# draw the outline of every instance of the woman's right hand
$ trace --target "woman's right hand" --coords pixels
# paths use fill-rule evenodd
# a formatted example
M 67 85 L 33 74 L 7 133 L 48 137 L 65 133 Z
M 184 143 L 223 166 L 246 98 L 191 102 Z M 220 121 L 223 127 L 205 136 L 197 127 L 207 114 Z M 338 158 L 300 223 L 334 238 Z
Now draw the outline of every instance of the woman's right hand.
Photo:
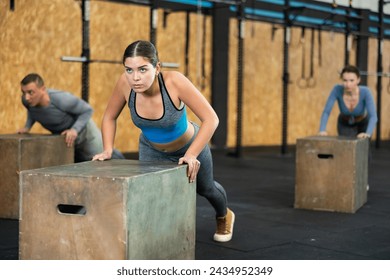
M 188 165 L 187 170 L 187 175 L 189 178 L 190 183 L 192 183 L 196 180 L 197 174 L 200 168 L 201 163 L 200 162 L 195 156 L 190 156 L 186 154 L 184 156 L 180 158 L 178 164 L 181 165 L 185 163 Z
M 325 131 L 321 131 L 317 134 L 320 136 L 326 136 L 329 134 Z
M 102 151 L 104 152 L 95 155 L 92 159 L 92 161 L 102 161 L 111 159 L 112 153 L 111 153 L 107 151 Z

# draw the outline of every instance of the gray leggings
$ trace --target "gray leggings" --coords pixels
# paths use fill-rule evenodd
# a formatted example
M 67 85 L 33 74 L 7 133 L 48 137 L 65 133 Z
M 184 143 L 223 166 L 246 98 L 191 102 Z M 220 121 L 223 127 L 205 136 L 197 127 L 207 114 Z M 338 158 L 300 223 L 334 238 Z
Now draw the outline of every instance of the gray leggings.
M 201 163 L 199 171 L 197 175 L 197 193 L 207 199 L 215 209 L 217 217 L 221 217 L 226 215 L 227 196 L 225 190 L 218 182 L 214 181 L 213 172 L 213 165 L 211 152 L 209 146 L 207 144 L 197 158 Z M 163 152 L 155 149 L 145 137 L 141 133 L 139 141 L 139 161 L 153 161 L 178 162 L 179 160 L 185 153 L 195 137 L 199 130 L 199 127 L 193 123 L 195 130 L 194 137 L 182 148 L 174 152 Z
M 74 161 L 76 162 L 91 161 L 93 156 L 103 151 L 103 144 L 100 130 L 98 128 L 94 122 L 90 119 L 87 124 L 85 128 L 80 132 L 76 140 L 75 149 L 75 157 Z M 122 153 L 116 149 L 114 149 L 112 155 L 112 159 L 125 159 Z

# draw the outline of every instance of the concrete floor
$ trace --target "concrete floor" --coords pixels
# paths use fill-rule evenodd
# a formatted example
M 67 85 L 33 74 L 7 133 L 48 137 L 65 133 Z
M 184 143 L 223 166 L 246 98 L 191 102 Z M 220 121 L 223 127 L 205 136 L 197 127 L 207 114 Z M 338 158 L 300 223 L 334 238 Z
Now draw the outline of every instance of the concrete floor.
M 205 199 L 198 199 L 198 210 L 196 259 L 279 260 L 390 260 L 390 184 L 389 180 L 390 152 L 390 146 L 383 143 L 379 149 L 375 149 L 372 144 L 372 157 L 369 168 L 369 182 L 370 188 L 367 202 L 355 214 L 294 209 L 295 173 L 295 153 L 293 149 L 285 155 L 281 155 L 278 150 L 270 151 L 264 150 L 259 152 L 253 151 L 244 153 L 242 157 L 238 159 L 214 153 L 215 169 L 216 180 L 223 184 L 229 196 L 229 205 L 236 214 L 236 221 L 233 241 L 225 244 L 214 243 L 211 239 L 213 233 L 214 221 L 210 218 L 213 214 Z

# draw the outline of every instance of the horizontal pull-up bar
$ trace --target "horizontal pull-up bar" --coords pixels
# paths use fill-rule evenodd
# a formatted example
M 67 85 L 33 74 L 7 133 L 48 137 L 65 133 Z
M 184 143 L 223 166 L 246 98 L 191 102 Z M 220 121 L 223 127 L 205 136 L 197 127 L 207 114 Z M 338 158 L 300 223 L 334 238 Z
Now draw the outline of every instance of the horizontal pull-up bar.
M 360 71 L 360 75 L 365 76 L 377 76 L 386 77 L 390 77 L 390 72 L 370 72 Z
M 371 72 L 363 71 L 359 71 L 359 74 L 362 76 L 373 76 L 380 77 L 378 76 L 383 77 L 390 77 L 390 72 Z M 339 74 L 341 74 L 341 71 L 338 71 Z
M 84 56 L 79 57 L 69 56 L 62 56 L 61 59 L 62 61 L 67 62 L 71 62 L 90 63 L 107 63 L 118 64 L 122 64 L 122 62 L 121 61 L 111 60 L 88 60 L 88 58 Z M 179 63 L 165 62 L 161 62 L 161 66 L 165 68 L 179 68 L 180 64 Z

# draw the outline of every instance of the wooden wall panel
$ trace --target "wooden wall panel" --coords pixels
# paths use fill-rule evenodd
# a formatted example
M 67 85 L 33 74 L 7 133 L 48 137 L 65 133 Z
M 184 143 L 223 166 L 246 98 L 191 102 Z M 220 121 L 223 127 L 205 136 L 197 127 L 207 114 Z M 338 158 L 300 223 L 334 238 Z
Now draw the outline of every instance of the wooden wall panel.
M 76 1 L 36 1 L 20 0 L 15 2 L 15 10 L 11 11 L 9 7 L 9 1 L 1 1 L 0 6 L 0 63 L 0 78 L 2 90 L 2 100 L 0 104 L 0 115 L 2 122 L 0 133 L 12 133 L 25 124 L 26 112 L 20 101 L 20 81 L 27 74 L 31 72 L 37 72 L 43 75 L 47 86 L 61 88 L 79 94 L 81 90 L 80 78 L 81 70 L 79 65 L 60 62 L 60 56 L 75 53 L 80 54 L 81 38 L 81 31 L 80 10 Z M 45 131 L 37 124 L 33 131 L 39 132 Z
M 389 77 L 390 69 L 390 41 L 384 41 L 382 54 L 383 72 L 387 73 L 387 76 L 382 76 L 382 86 L 381 95 L 382 99 L 381 114 L 381 139 L 390 139 L 390 121 L 389 117 L 390 107 L 390 75 Z M 378 95 L 377 86 L 378 76 L 376 75 L 377 69 L 377 55 L 378 41 L 375 39 L 369 39 L 369 52 L 368 77 L 367 83 L 370 88 L 374 96 L 377 105 Z M 376 136 L 376 131 L 374 131 L 373 138 L 377 137 Z
M 242 129 L 242 146 L 281 145 L 282 129 L 282 104 L 283 86 L 282 82 L 283 68 L 283 29 L 277 29 L 272 40 L 272 29 L 271 24 L 246 22 L 245 27 L 244 52 L 243 108 Z M 296 139 L 317 134 L 322 111 L 330 92 L 335 85 L 341 82 L 339 74 L 344 65 L 345 55 L 344 49 L 345 39 L 344 34 L 322 31 L 320 34 L 322 43 L 320 48 L 317 29 L 314 33 L 313 64 L 315 87 L 303 87 L 298 83 L 304 73 L 307 78 L 310 74 L 311 29 L 305 29 L 305 37 L 302 42 L 301 28 L 291 28 L 291 41 L 289 45 L 289 67 L 290 81 L 288 89 L 288 144 L 295 144 Z M 229 123 L 228 146 L 234 146 L 236 142 L 237 104 L 237 20 L 231 20 L 231 35 L 229 85 Z M 383 120 L 387 114 L 389 100 L 382 93 L 383 98 L 382 111 L 382 139 L 388 139 L 389 133 L 387 120 Z M 327 129 L 330 135 L 337 135 L 337 118 L 339 111 L 337 103 L 333 109 L 327 125 Z M 369 60 L 369 72 L 376 72 L 376 39 L 370 39 Z M 349 60 L 350 64 L 356 64 L 356 41 L 353 37 Z M 376 77 L 369 77 L 368 83 L 376 101 Z M 384 54 L 384 69 L 388 64 L 388 60 Z M 383 92 L 386 92 L 386 78 L 384 82 Z M 305 73 L 301 72 L 303 62 Z M 301 60 L 304 52 L 304 61 Z M 384 48 L 386 51 L 387 41 Z
M 80 2 L 71 0 L 47 0 L 39 1 L 17 0 L 14 11 L 10 11 L 8 1 L 0 1 L 0 79 L 3 92 L 0 108 L 0 116 L 3 121 L 0 127 L 0 133 L 12 133 L 25 124 L 26 112 L 20 101 L 20 81 L 28 72 L 39 72 L 43 77 L 48 87 L 66 90 L 81 97 L 81 64 L 74 62 L 61 62 L 61 56 L 80 56 L 82 51 L 81 40 L 82 24 Z M 245 24 L 242 134 L 242 146 L 280 145 L 282 141 L 283 49 L 283 29 L 278 27 L 272 36 L 272 24 L 249 21 Z M 288 113 L 288 144 L 295 144 L 296 139 L 317 133 L 322 109 L 333 86 L 340 82 L 339 73 L 344 63 L 344 34 L 321 32 L 322 43 L 320 48 L 318 42 L 318 31 L 315 31 L 314 58 L 314 69 L 315 87 L 306 89 L 296 85 L 302 73 L 301 28 L 292 28 L 289 50 L 289 71 L 290 75 Z M 144 6 L 91 0 L 90 35 L 91 59 L 121 61 L 123 52 L 129 43 L 138 39 L 149 40 L 149 8 Z M 192 13 L 190 19 L 190 24 L 188 77 L 201 91 L 209 101 L 211 94 L 211 50 L 212 46 L 211 19 L 208 15 L 203 29 L 203 15 Z M 164 13 L 160 8 L 158 12 L 157 43 L 161 62 L 179 63 L 178 71 L 185 72 L 186 12 L 173 12 L 168 15 L 164 24 Z M 123 68 L 122 64 L 99 63 L 90 63 L 90 75 L 89 86 L 90 102 L 95 111 L 93 118 L 99 126 L 110 95 Z M 230 22 L 229 60 L 228 125 L 227 147 L 233 147 L 236 142 L 237 92 L 237 21 L 233 18 Z M 119 119 L 115 146 L 123 151 L 137 151 L 139 130 L 131 123 L 128 109 L 124 109 Z M 382 102 L 382 139 L 390 139 L 390 122 L 387 117 L 390 108 L 389 77 L 383 77 Z M 377 40 L 370 38 L 368 72 L 376 73 Z M 305 30 L 305 73 L 309 76 L 310 64 L 310 29 Z M 390 72 L 389 58 L 390 44 L 388 40 L 384 42 L 383 57 L 384 72 Z M 336 135 L 337 106 L 335 105 L 327 127 L 330 134 Z M 368 84 L 377 100 L 376 75 L 368 76 Z M 355 64 L 356 44 L 352 44 L 350 62 Z M 37 123 L 32 132 L 45 132 Z M 190 111 L 188 116 L 192 121 L 199 122 Z M 206 39 L 203 47 L 204 33 Z M 321 49 L 321 64 L 319 53 Z
M 281 135 L 281 96 L 282 86 L 281 82 L 282 76 L 282 50 L 281 37 L 276 35 L 273 41 L 271 39 L 271 25 L 264 24 L 253 22 L 246 22 L 244 28 L 245 32 L 244 45 L 243 87 L 242 126 L 242 146 L 251 146 L 261 142 L 266 145 L 270 145 L 275 141 L 280 141 Z M 231 30 L 230 36 L 229 79 L 228 146 L 235 145 L 236 141 L 237 103 L 237 63 L 238 41 L 237 35 L 238 29 L 236 20 L 231 20 L 230 26 Z
M 124 69 L 122 63 L 123 52 L 130 43 L 137 40 L 149 40 L 149 9 L 145 6 L 112 3 L 101 1 L 91 1 L 90 37 L 91 59 L 102 60 L 118 61 L 118 64 L 106 63 L 94 63 L 90 64 L 90 103 L 95 110 L 94 119 L 100 128 L 102 118 L 108 102 L 119 76 L 123 73 Z M 115 147 L 122 151 L 136 151 L 138 148 L 138 142 L 139 130 L 132 123 L 129 112 L 128 107 L 124 107 L 122 113 L 119 117 L 117 123 L 117 129 L 115 141 Z
M 312 87 L 307 87 L 301 84 L 302 72 L 302 55 L 303 55 L 300 29 L 294 28 L 290 48 L 290 73 L 291 83 L 289 89 L 289 102 L 288 139 L 288 143 L 295 144 L 295 139 L 317 134 L 319 127 L 322 111 L 330 92 L 335 84 L 339 83 L 339 72 L 343 66 L 344 62 L 344 48 L 342 47 L 344 43 L 344 36 L 341 34 L 337 34 L 326 32 L 321 32 L 321 42 L 329 42 L 329 45 L 319 47 L 318 40 L 318 31 L 315 32 L 314 50 L 314 57 L 313 61 L 314 67 L 313 77 L 316 84 Z M 304 43 L 305 51 L 304 64 L 305 70 L 305 77 L 310 77 L 311 30 L 306 30 Z M 336 135 L 336 121 L 339 110 L 337 104 L 333 109 L 327 125 L 327 131 L 332 135 Z

